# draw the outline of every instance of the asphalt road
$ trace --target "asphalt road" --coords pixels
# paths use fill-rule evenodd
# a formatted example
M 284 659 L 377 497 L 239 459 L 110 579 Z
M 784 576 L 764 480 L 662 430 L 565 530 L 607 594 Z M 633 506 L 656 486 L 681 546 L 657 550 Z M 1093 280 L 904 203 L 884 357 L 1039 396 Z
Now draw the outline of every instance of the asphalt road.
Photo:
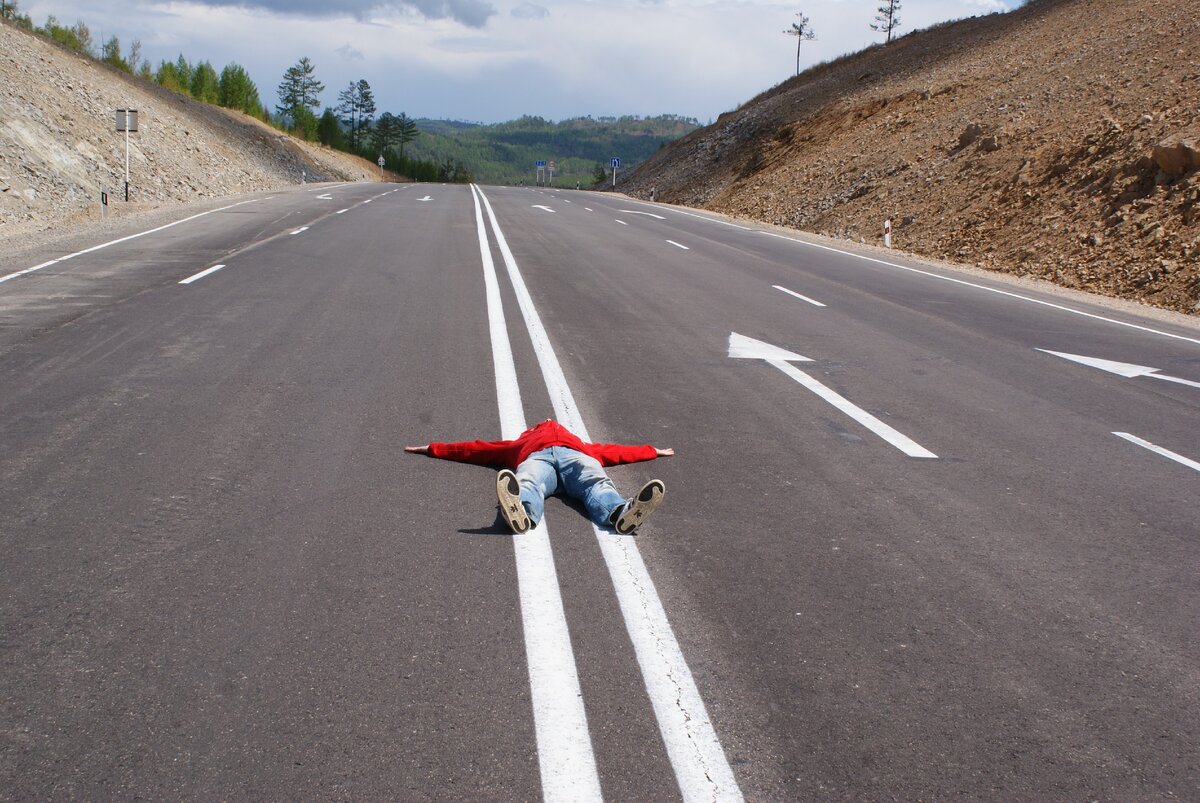
M 1200 799 L 1200 327 L 915 262 L 600 193 L 432 185 L 344 185 L 241 198 L 161 230 L 0 266 L 0 799 L 624 799 Z M 498 520 L 490 470 L 407 455 L 400 448 L 433 440 L 491 439 L 552 416 L 600 441 L 674 446 L 678 456 L 610 471 L 629 493 L 652 476 L 666 481 L 667 502 L 634 538 L 596 531 L 575 506 L 551 499 L 543 529 L 514 539 Z

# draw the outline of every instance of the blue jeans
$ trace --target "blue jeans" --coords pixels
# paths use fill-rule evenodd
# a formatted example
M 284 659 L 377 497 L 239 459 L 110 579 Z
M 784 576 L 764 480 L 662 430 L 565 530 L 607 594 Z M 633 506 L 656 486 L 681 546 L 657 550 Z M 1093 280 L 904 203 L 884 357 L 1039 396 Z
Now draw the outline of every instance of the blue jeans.
M 533 524 L 537 524 L 543 517 L 545 497 L 560 493 L 582 501 L 591 520 L 601 526 L 610 526 L 609 518 L 613 511 L 625 503 L 626 499 L 621 496 L 599 462 L 590 456 L 568 447 L 554 446 L 531 454 L 517 467 L 516 474 L 520 487 L 520 498 Z

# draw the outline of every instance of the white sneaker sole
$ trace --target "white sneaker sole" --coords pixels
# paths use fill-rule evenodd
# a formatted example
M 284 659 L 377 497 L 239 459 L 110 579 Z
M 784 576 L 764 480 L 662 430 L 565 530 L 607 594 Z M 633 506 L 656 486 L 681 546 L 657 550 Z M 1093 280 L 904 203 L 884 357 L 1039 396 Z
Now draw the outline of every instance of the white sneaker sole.
M 515 474 L 510 470 L 505 469 L 498 473 L 496 486 L 497 498 L 502 516 L 512 531 L 516 534 L 522 534 L 530 530 L 530 520 L 519 497 L 520 487 Z
M 628 534 L 632 532 L 650 516 L 661 504 L 665 496 L 665 484 L 655 478 L 642 487 L 630 508 L 621 515 L 616 522 L 615 528 L 619 534 Z

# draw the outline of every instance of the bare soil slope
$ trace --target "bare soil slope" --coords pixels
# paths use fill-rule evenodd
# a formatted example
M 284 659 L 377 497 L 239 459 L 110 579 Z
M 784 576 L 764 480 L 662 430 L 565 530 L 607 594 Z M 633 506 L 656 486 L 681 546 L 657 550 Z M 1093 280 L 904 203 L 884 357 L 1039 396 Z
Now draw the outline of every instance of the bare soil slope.
M 970 19 L 919 32 L 803 73 L 662 150 L 622 186 L 631 195 L 697 206 L 833 236 L 881 243 L 885 218 L 893 221 L 893 246 L 924 255 L 964 262 L 1196 314 L 1200 305 L 1200 0 L 1034 0 L 1012 13 Z
M 309 180 L 376 180 L 379 169 L 365 160 L 290 137 L 246 115 L 198 102 L 138 79 L 6 23 L 0 25 L 0 239 L 27 235 L 100 215 L 100 191 L 105 187 L 111 195 L 110 213 L 117 214 L 169 204 L 301 183 L 303 170 Z M 118 202 L 124 182 L 124 135 L 115 132 L 115 109 L 137 108 L 140 132 L 130 135 L 131 205 Z

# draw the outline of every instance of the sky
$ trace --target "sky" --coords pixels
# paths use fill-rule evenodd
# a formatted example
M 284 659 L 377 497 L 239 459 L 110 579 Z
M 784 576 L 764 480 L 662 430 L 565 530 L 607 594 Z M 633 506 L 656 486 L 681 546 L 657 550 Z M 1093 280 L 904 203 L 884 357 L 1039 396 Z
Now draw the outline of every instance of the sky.
M 378 110 L 411 116 L 493 123 L 534 114 L 554 121 L 575 117 L 676 114 L 706 123 L 795 74 L 797 39 L 784 35 L 802 10 L 817 38 L 801 43 L 801 69 L 882 41 L 882 35 L 869 29 L 881 0 L 805 0 L 800 5 L 732 0 L 279 0 L 18 0 L 18 10 L 40 26 L 52 14 L 63 24 L 85 21 L 98 43 L 116 34 L 126 52 L 135 38 L 152 65 L 184 55 L 190 62 L 210 61 L 218 71 L 232 61 L 247 68 L 264 102 L 273 107 L 284 71 L 306 55 L 316 67 L 316 77 L 325 84 L 322 103 L 335 106 L 337 93 L 351 82 L 366 79 L 375 93 Z M 902 0 L 898 35 L 948 20 L 1010 10 L 1022 0 Z

